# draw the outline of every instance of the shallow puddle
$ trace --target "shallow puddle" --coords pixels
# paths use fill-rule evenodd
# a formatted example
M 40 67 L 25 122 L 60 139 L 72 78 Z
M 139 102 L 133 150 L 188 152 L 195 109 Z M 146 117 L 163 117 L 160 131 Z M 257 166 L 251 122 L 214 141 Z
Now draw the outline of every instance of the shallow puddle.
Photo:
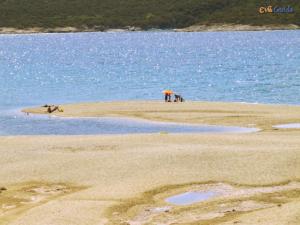
M 0 116 L 0 135 L 74 135 L 109 134 L 123 134 L 146 133 L 247 133 L 260 131 L 259 129 L 253 128 L 229 126 L 197 125 L 180 123 L 160 122 L 154 122 L 140 119 L 118 118 L 107 117 L 91 118 L 63 118 L 54 116 L 38 115 L 28 115 L 15 112 L 8 112 Z
M 291 123 L 289 124 L 282 124 L 273 126 L 274 128 L 287 129 L 300 129 L 300 123 Z
M 166 202 L 177 205 L 188 205 L 199 202 L 207 200 L 215 196 L 216 194 L 216 193 L 209 191 L 205 191 L 207 192 L 188 192 L 173 196 L 166 199 Z
M 206 224 L 214 224 L 215 219 L 222 218 L 224 221 L 233 219 L 232 215 L 238 216 L 246 212 L 250 213 L 253 211 L 261 210 L 273 207 L 280 207 L 294 198 L 298 198 L 300 191 L 300 182 L 291 182 L 283 185 L 255 187 L 234 185 L 223 183 L 197 184 L 187 185 L 176 190 L 171 190 L 153 195 L 153 203 L 149 204 L 144 204 L 144 200 L 140 205 L 135 205 L 125 210 L 125 212 L 136 212 L 132 215 L 116 211 L 111 218 L 112 224 L 121 224 L 123 223 L 132 225 L 155 224 L 182 224 L 193 223 L 202 224 L 202 222 Z

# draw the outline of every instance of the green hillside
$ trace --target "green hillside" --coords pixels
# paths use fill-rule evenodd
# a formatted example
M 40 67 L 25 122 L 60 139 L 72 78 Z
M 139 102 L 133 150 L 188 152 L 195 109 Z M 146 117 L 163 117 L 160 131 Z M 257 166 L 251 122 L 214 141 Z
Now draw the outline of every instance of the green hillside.
M 96 26 L 100 29 L 105 28 L 121 28 L 127 26 L 134 26 L 146 29 L 151 28 L 181 28 L 196 24 L 230 23 L 256 25 L 281 24 L 295 24 L 300 25 L 300 1 L 294 0 L 266 1 L 244 0 L 20 0 L 0 0 L 0 27 L 11 27 L 20 28 L 39 27 L 48 28 L 70 26 L 79 27 L 77 28 L 86 27 L 92 28 Z M 258 10 L 260 6 L 270 5 L 286 6 L 290 5 L 294 8 L 295 12 L 290 14 L 276 14 L 272 13 L 264 14 L 259 14 Z

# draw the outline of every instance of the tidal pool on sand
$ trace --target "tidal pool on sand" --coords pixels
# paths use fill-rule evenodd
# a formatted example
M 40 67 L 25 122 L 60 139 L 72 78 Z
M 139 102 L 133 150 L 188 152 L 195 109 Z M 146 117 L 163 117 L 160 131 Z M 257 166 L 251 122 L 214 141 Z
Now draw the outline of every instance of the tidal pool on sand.
M 188 205 L 199 202 L 207 200 L 213 197 L 217 194 L 211 191 L 207 191 L 199 192 L 194 191 L 192 192 L 187 192 L 177 195 L 170 197 L 166 199 L 166 202 L 177 205 Z
M 289 124 L 282 124 L 273 126 L 274 128 L 287 129 L 300 129 L 300 123 L 291 123 Z
M 107 117 L 97 118 L 64 118 L 52 116 L 38 115 L 28 115 L 17 113 L 8 113 L 0 117 L 0 135 L 77 135 L 100 134 L 122 134 L 145 133 L 158 133 L 162 132 L 171 133 L 240 133 L 255 132 L 259 130 L 255 128 L 250 128 L 223 126 L 194 125 L 190 125 L 177 123 L 153 122 L 144 120 L 121 118 L 111 118 Z

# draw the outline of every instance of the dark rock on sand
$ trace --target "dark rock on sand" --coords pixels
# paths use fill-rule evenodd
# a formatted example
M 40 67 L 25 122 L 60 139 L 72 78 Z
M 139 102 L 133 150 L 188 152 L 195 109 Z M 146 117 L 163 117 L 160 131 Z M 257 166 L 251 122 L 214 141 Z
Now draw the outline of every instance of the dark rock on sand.
M 6 191 L 8 189 L 4 187 L 0 187 L 0 194 L 2 191 Z

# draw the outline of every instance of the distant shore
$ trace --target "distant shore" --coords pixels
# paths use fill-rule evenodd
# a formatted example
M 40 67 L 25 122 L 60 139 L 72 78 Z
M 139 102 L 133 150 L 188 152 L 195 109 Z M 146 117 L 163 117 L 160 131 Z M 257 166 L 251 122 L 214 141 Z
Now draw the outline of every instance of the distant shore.
M 153 31 L 160 31 L 183 32 L 206 32 L 229 31 L 256 31 L 279 30 L 295 30 L 300 29 L 300 26 L 294 24 L 282 25 L 267 25 L 259 26 L 239 24 L 215 24 L 211 25 L 193 25 L 188 27 L 182 28 L 158 29 L 155 28 L 151 29 L 143 29 L 139 27 L 129 26 L 122 28 L 109 28 L 105 29 L 101 27 L 97 26 L 92 28 L 62 27 L 48 28 L 38 27 L 26 28 L 22 29 L 10 27 L 0 27 L 0 34 L 21 34 L 44 33 L 65 33 L 88 32 L 130 32 Z

